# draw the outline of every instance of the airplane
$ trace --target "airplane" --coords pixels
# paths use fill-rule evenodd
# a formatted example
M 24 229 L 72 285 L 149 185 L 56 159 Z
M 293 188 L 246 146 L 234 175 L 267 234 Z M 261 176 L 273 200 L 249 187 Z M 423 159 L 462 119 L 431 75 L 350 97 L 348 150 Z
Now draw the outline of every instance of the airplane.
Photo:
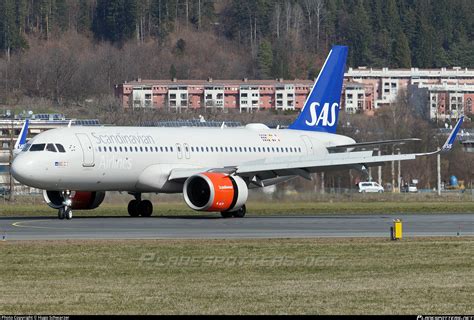
M 106 192 L 113 191 L 126 192 L 135 198 L 128 203 L 128 212 L 131 217 L 150 217 L 154 208 L 150 201 L 141 199 L 143 193 L 182 193 L 186 204 L 192 209 L 198 211 L 221 213 L 223 218 L 241 218 L 245 216 L 249 190 L 277 184 L 298 177 L 310 179 L 312 173 L 339 169 L 356 168 L 363 171 L 370 166 L 381 166 L 384 162 L 412 160 L 420 156 L 426 156 L 450 151 L 463 121 L 462 116 L 441 150 L 436 152 L 416 154 L 374 155 L 373 150 L 356 151 L 362 147 L 387 144 L 402 144 L 413 139 L 381 141 L 358 143 L 352 138 L 336 134 L 344 72 L 348 49 L 344 46 L 333 46 L 299 116 L 287 129 L 270 129 L 263 124 L 249 124 L 241 128 L 176 128 L 120 127 L 69 127 L 50 130 L 39 134 L 30 140 L 15 158 L 11 168 L 14 178 L 22 184 L 41 189 L 46 203 L 51 207 L 58 210 L 58 219 L 71 219 L 73 209 L 87 210 L 97 208 L 103 202 Z

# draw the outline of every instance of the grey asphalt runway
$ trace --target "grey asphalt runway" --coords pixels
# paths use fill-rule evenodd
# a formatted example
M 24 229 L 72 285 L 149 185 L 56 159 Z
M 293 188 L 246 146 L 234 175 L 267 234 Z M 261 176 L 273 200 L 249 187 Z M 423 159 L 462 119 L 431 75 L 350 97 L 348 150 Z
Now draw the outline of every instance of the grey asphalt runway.
M 119 217 L 83 217 L 77 216 L 69 221 L 65 220 L 61 221 L 53 217 L 31 218 L 0 218 L 0 241 L 5 236 L 6 240 L 49 240 L 72 239 L 220 239 L 259 238 L 306 238 L 329 237 L 388 237 L 393 218 L 399 218 L 403 220 L 403 226 L 404 236 L 457 236 L 458 232 L 462 236 L 474 236 L 474 214 L 444 214 L 422 215 L 414 214 L 412 215 L 345 215 L 311 216 L 249 216 L 243 219 L 223 219 L 216 217 L 191 216 L 187 217 L 163 217 L 141 218 Z

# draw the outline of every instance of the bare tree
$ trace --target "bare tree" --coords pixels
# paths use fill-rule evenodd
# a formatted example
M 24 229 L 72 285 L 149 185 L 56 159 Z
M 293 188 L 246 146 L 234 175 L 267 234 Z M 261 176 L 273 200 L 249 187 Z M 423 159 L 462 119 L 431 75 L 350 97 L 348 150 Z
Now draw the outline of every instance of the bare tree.
M 312 32 L 313 34 L 312 25 L 312 17 L 315 10 L 315 8 L 316 0 L 304 0 L 303 2 L 304 6 L 308 21 L 309 31 L 309 37 L 312 41 Z
M 285 4 L 285 8 L 286 26 L 286 34 L 288 35 L 290 32 L 291 23 L 292 13 L 292 6 L 290 2 L 288 1 L 286 1 Z
M 316 44 L 316 49 L 318 53 L 319 51 L 320 37 L 320 30 L 321 24 L 323 20 L 324 16 L 324 0 L 316 0 L 315 12 L 316 16 L 316 29 L 317 33 Z
M 275 6 L 273 18 L 274 21 L 275 31 L 277 39 L 280 39 L 280 29 L 282 10 L 280 3 L 277 3 Z
M 313 23 L 316 22 L 316 50 L 319 51 L 320 34 L 320 30 L 321 24 L 323 20 L 324 10 L 324 0 L 304 0 L 303 2 L 306 14 L 308 20 L 309 36 L 312 42 L 314 32 L 313 27 Z
M 303 15 L 303 12 L 299 4 L 296 4 L 293 10 L 293 23 L 295 45 L 300 43 L 300 38 L 301 23 Z

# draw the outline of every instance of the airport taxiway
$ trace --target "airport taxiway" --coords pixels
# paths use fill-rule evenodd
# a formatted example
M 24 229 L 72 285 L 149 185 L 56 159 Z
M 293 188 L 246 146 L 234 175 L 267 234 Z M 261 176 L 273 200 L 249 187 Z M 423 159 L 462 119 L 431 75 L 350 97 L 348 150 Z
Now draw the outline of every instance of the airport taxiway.
M 306 238 L 329 237 L 387 237 L 394 218 L 402 219 L 404 236 L 470 236 L 474 236 L 474 214 L 422 214 L 400 215 L 366 215 L 284 216 L 251 216 L 241 219 L 224 219 L 213 216 L 185 216 L 140 218 L 120 217 L 82 217 L 78 215 L 71 220 L 59 220 L 53 217 L 16 218 L 4 217 L 0 218 L 0 240 L 53 240 L 76 239 L 228 239 L 251 238 Z

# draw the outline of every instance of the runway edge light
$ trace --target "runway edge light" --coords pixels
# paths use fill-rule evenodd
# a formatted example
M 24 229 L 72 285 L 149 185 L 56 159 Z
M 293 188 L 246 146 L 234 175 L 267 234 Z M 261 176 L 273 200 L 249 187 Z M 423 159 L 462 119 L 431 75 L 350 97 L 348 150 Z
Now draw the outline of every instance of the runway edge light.
M 401 240 L 402 238 L 402 220 L 400 219 L 396 219 L 394 220 L 393 221 L 393 227 L 392 225 L 390 229 L 391 233 L 391 240 L 395 241 L 397 240 Z

